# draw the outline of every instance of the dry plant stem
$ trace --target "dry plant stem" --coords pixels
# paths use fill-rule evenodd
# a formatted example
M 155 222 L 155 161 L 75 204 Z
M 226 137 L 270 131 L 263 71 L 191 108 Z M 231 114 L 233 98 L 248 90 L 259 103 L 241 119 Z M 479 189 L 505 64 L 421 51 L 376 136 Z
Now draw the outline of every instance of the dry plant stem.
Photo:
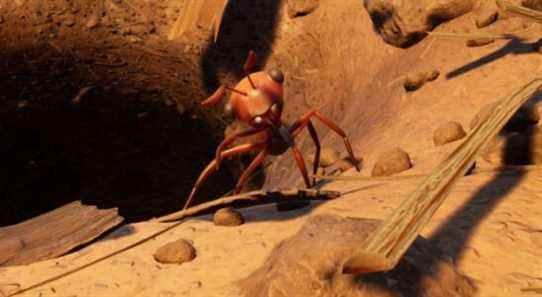
M 458 33 L 446 32 L 427 32 L 430 36 L 438 38 L 443 38 L 476 39 L 509 39 L 520 38 L 519 34 L 528 33 L 536 28 L 533 24 L 526 29 L 512 32 L 503 34 L 495 34 L 487 32 Z
M 321 179 L 347 181 L 391 181 L 409 179 L 413 179 L 425 177 L 430 176 L 427 174 L 402 175 L 396 176 L 375 177 L 361 176 L 337 176 L 323 175 L 315 174 L 314 177 Z M 506 165 L 508 166 L 503 166 L 491 168 L 474 170 L 472 174 L 490 173 L 506 171 L 504 172 L 516 172 L 535 171 L 542 170 L 542 166 L 538 165 L 530 165 L 522 166 Z
M 542 23 L 542 12 L 527 8 L 522 6 L 516 5 L 508 1 L 498 0 L 497 1 L 497 3 L 500 8 L 504 11 L 508 13 L 511 13 L 515 15 L 523 17 L 535 22 Z
M 453 186 L 470 168 L 487 143 L 497 134 L 520 107 L 525 102 L 542 88 L 542 78 L 536 78 L 531 81 L 506 98 L 502 99 L 496 107 L 493 114 L 484 121 L 477 125 L 462 144 L 446 159 L 434 169 L 431 173 L 401 204 L 378 228 L 374 233 L 369 236 L 359 249 L 344 265 L 343 273 L 366 273 L 387 271 L 395 267 L 405 252 L 410 246 L 421 231 L 427 224 L 435 212 L 444 201 Z
M 273 191 L 255 191 L 221 198 L 170 214 L 156 219 L 159 222 L 169 222 L 179 220 L 188 217 L 217 206 L 227 205 L 237 201 L 251 201 L 260 200 L 264 198 L 268 198 L 274 202 L 278 200 L 298 199 L 321 200 L 326 200 L 338 198 L 341 193 L 334 191 L 322 191 L 309 189 L 305 190 L 291 189 L 293 190 Z

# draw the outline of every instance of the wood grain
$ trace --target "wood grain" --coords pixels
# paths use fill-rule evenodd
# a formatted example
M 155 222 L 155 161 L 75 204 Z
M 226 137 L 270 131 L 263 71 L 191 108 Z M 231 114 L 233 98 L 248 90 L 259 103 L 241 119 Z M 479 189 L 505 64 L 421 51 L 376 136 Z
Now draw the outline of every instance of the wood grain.
M 500 100 L 494 111 L 484 122 L 480 122 L 472 131 L 461 145 L 446 159 L 433 170 L 429 175 L 378 228 L 362 245 L 358 251 L 346 262 L 343 269 L 344 273 L 368 273 L 386 271 L 394 268 L 406 251 L 446 198 L 451 189 L 459 179 L 465 175 L 481 152 L 483 148 L 504 126 L 520 107 L 524 103 L 540 90 L 542 86 L 542 79 L 537 78 L 532 80 L 509 96 Z
M 94 206 L 84 205 L 79 201 L 75 201 L 57 209 L 21 223 L 6 227 L 0 228 L 0 266 L 20 265 L 53 258 L 63 255 L 75 248 L 91 241 L 122 222 L 123 218 L 119 216 L 116 209 L 98 209 Z

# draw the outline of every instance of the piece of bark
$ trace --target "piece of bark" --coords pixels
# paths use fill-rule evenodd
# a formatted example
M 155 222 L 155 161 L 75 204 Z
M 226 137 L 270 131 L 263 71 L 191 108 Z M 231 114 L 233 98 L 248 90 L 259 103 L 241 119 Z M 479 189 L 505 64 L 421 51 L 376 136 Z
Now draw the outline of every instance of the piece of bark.
M 6 227 L 0 228 L 0 266 L 29 264 L 35 262 L 62 256 L 75 248 L 91 241 L 122 222 L 123 218 L 119 216 L 116 209 L 97 209 L 96 206 L 82 205 L 80 201 L 76 201 L 55 210 L 18 224 Z

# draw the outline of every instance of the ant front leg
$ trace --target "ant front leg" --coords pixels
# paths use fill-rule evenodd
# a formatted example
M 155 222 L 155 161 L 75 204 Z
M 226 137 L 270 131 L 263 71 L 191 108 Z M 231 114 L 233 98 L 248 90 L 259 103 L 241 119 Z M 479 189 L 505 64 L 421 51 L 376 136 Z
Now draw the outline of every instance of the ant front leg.
M 294 138 L 289 129 L 282 126 L 278 130 L 279 134 L 285 142 L 290 148 L 292 152 L 294 158 L 300 170 L 305 183 L 307 188 L 311 187 L 310 179 L 309 179 L 304 159 L 301 153 L 297 147 L 295 143 Z
M 216 164 L 216 159 L 213 159 L 201 173 L 192 189 L 190 194 L 183 208 L 183 210 L 187 208 L 190 204 L 194 197 L 197 191 L 201 186 L 206 179 L 217 169 Z M 235 147 L 227 150 L 221 153 L 221 158 L 227 158 L 237 154 L 245 153 L 256 150 L 265 148 L 268 145 L 265 143 L 259 143 L 257 144 L 246 144 Z
M 345 132 L 336 124 L 331 120 L 321 114 L 318 109 L 312 109 L 303 116 L 302 116 L 300 120 L 293 124 L 290 129 L 294 135 L 300 132 L 295 130 L 300 129 L 309 122 L 311 117 L 315 116 L 325 125 L 343 138 L 344 143 L 348 153 L 357 171 L 359 172 L 360 168 L 356 158 L 355 157 L 351 144 Z
M 321 146 L 316 130 L 309 117 L 303 117 L 291 126 L 289 129 L 290 132 L 294 138 L 301 132 L 304 127 L 308 127 L 307 128 L 316 148 L 315 153 L 313 165 L 313 185 L 316 183 L 316 177 L 314 177 L 317 173 L 318 168 L 320 160 Z
M 243 173 L 239 179 L 234 191 L 234 194 L 238 194 L 242 191 L 243 187 L 257 167 L 261 165 L 269 153 L 269 148 L 267 147 L 259 153 L 253 160 L 249 166 Z
M 218 170 L 222 161 L 222 152 L 235 142 L 237 140 L 240 138 L 249 136 L 254 135 L 263 131 L 265 130 L 263 129 L 250 128 L 244 131 L 240 132 L 239 132 L 227 138 L 221 142 L 216 151 L 215 156 L 217 170 Z

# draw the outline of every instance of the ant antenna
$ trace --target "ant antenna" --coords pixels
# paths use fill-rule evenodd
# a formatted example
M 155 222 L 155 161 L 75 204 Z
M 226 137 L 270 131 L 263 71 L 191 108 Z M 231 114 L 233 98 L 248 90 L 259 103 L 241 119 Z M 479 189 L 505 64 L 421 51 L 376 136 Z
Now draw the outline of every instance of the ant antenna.
M 236 89 L 228 86 L 225 86 L 226 89 L 233 92 L 240 94 L 244 96 L 248 96 L 248 94 L 247 93 Z

